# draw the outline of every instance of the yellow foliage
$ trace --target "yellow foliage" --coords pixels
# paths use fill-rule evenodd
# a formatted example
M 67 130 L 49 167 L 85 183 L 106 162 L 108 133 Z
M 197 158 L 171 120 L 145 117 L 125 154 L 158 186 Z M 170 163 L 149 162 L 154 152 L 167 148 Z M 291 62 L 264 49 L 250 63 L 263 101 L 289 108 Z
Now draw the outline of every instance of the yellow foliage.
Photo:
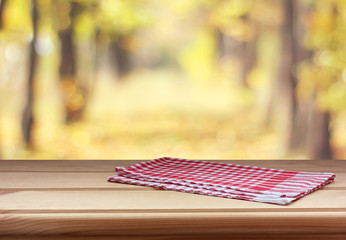
M 95 30 L 95 26 L 96 22 L 94 16 L 86 11 L 83 12 L 76 17 L 74 26 L 76 33 L 77 37 L 80 39 L 90 39 L 93 35 L 94 37 Z
M 346 66 L 346 49 L 345 45 L 346 37 L 346 26 L 344 21 L 346 14 L 346 6 L 345 1 L 327 1 L 319 0 L 315 1 L 316 7 L 311 17 L 310 23 L 308 26 L 308 33 L 305 42 L 307 46 L 314 50 L 313 62 L 309 64 L 302 64 L 298 69 L 298 77 L 300 81 L 298 87 L 298 95 L 314 95 L 318 106 L 324 110 L 338 111 L 346 109 L 346 82 L 343 78 Z
M 125 35 L 133 32 L 136 28 L 144 26 L 152 23 L 154 17 L 151 13 L 151 7 L 147 1 L 135 1 L 119 0 L 115 1 L 111 0 L 104 0 L 100 2 L 100 8 L 98 16 L 98 20 L 100 24 L 101 28 L 113 33 L 121 35 Z
M 27 71 L 22 50 L 27 51 L 27 43 L 22 49 L 10 40 L 25 37 L 30 40 L 32 30 L 31 1 L 11 0 L 7 2 L 4 20 L 6 42 L 0 50 L 3 54 L 0 81 L 2 105 L 10 104 L 6 111 L 0 106 L 0 139 L 2 158 L 99 158 L 114 159 L 153 158 L 166 155 L 194 158 L 280 158 L 280 134 L 274 124 L 264 128 L 263 120 L 270 97 L 275 72 L 282 56 L 278 55 L 278 32 L 281 22 L 281 1 L 269 0 L 61 0 L 38 0 L 39 19 L 38 52 L 40 48 L 55 48 L 51 55 L 39 60 L 38 86 L 35 95 L 35 131 L 36 151 L 22 151 L 20 125 L 24 97 L 25 81 L 15 73 Z M 333 119 L 333 148 L 345 147 L 346 76 L 346 0 L 322 0 L 308 1 L 298 0 L 309 4 L 312 15 L 307 14 L 307 34 L 303 43 L 311 49 L 313 56 L 292 69 L 298 76 L 297 99 L 314 98 L 316 103 L 321 109 L 336 112 L 337 118 Z M 86 51 L 90 45 L 92 50 L 100 46 L 101 63 L 89 98 L 76 84 L 72 78 L 57 81 L 59 56 L 57 31 L 71 26 L 70 12 L 72 3 L 77 3 L 81 6 L 74 21 L 75 39 L 91 43 L 77 46 L 79 79 L 91 73 L 93 53 Z M 243 56 L 234 56 L 231 41 L 224 37 L 224 45 L 223 59 L 217 59 L 217 35 L 219 31 L 241 42 L 256 40 L 256 65 L 247 76 L 246 88 L 238 85 Z M 120 85 L 113 73 L 114 64 L 109 62 L 107 48 L 110 42 L 118 39 L 118 44 L 134 56 L 136 65 L 148 61 L 144 67 L 131 72 Z M 85 109 L 83 121 L 68 126 L 63 125 L 66 108 L 68 112 L 77 112 Z M 98 46 L 94 45 L 95 29 L 100 30 Z M 11 73 L 14 77 L 3 80 Z M 63 96 L 59 90 L 62 84 Z M 146 69 L 147 65 L 155 67 Z
M 180 53 L 179 59 L 182 65 L 193 78 L 199 81 L 215 81 L 212 77 L 213 75 L 215 64 L 215 41 L 214 32 L 207 29 L 202 29 L 196 33 L 195 40 Z
M 5 30 L 17 31 L 25 33 L 30 33 L 32 30 L 31 11 L 31 1 L 13 0 L 6 2 L 6 7 L 3 18 L 4 20 L 4 26 Z

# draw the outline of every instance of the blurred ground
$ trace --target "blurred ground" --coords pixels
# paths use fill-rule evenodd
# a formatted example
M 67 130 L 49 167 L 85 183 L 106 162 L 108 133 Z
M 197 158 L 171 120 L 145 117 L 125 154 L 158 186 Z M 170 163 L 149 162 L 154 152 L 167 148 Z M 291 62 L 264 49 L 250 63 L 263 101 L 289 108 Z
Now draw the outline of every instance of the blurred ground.
M 281 153 L 278 145 L 279 137 L 274 130 L 259 127 L 263 118 L 256 112 L 251 103 L 253 99 L 248 95 L 240 92 L 238 87 L 233 92 L 230 80 L 204 86 L 195 86 L 189 81 L 185 81 L 183 74 L 168 69 L 153 71 L 140 70 L 130 75 L 126 81 L 120 82 L 115 81 L 110 74 L 104 73 L 96 84 L 92 99 L 87 112 L 85 121 L 61 127 L 62 117 L 59 108 L 60 103 L 58 94 L 55 89 L 56 98 L 52 96 L 54 85 L 47 85 L 40 89 L 39 97 L 41 105 L 36 106 L 36 113 L 42 116 L 35 126 L 37 134 L 35 141 L 37 151 L 20 150 L 20 133 L 17 122 L 20 118 L 12 111 L 7 111 L 2 124 L 3 154 L 4 158 L 103 159 L 149 159 L 164 156 L 170 156 L 205 159 L 256 158 L 275 158 Z
M 43 159 L 149 159 L 165 156 L 181 157 L 195 159 L 275 159 L 279 158 L 296 159 L 305 159 L 305 155 L 301 154 L 286 156 L 282 155 L 280 132 L 276 126 L 263 127 L 264 116 L 255 103 L 254 95 L 241 92 L 238 87 L 232 88 L 232 83 L 228 81 L 203 86 L 195 85 L 190 81 L 185 81 L 183 74 L 169 69 L 162 69 L 155 71 L 150 71 L 139 69 L 122 82 L 115 81 L 110 73 L 103 73 L 95 84 L 95 89 L 84 120 L 70 125 L 63 125 L 62 108 L 58 92 L 53 85 L 43 84 L 38 95 L 41 104 L 36 106 L 36 114 L 41 116 L 35 126 L 36 136 L 35 141 L 36 151 L 24 150 L 20 144 L 19 111 L 13 111 L 16 106 L 9 107 L 3 117 L 1 134 L 3 158 L 20 159 L 28 158 Z M 340 133 L 345 132 L 345 123 L 338 122 Z M 334 136 L 337 143 L 342 143 L 344 135 Z

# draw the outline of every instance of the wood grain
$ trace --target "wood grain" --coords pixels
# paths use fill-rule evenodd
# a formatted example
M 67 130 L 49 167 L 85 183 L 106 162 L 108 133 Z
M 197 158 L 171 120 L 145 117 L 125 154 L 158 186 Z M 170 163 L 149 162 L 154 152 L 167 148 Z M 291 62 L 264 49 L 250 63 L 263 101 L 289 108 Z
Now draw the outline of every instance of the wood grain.
M 260 233 L 272 234 L 285 233 L 295 234 L 299 233 L 304 234 L 311 233 L 313 230 L 315 234 L 345 234 L 346 224 L 346 217 L 345 212 L 341 213 L 326 212 L 308 213 L 289 212 L 284 214 L 276 212 L 269 213 L 255 212 L 253 213 L 133 213 L 93 214 L 89 213 L 77 214 L 59 214 L 55 213 L 45 214 L 5 214 L 0 216 L 0 221 L 1 225 L 0 234 L 7 235 L 15 233 L 22 235 L 27 234 L 31 234 L 40 235 L 49 233 L 49 235 L 65 234 L 70 235 L 82 235 L 86 236 L 93 235 L 160 235 L 195 234 L 201 235 L 208 234 L 216 234 L 245 233 L 249 234 Z
M 0 240 L 46 239 L 50 240 L 63 239 L 84 239 L 88 240 L 101 239 L 148 240 L 195 239 L 346 239 L 346 161 L 306 161 L 290 160 L 272 161 L 268 160 L 244 161 L 219 161 L 240 164 L 303 171 L 335 172 L 337 177 L 335 182 L 287 206 L 230 199 L 162 190 L 156 190 L 152 188 L 106 182 L 106 178 L 114 173 L 114 166 L 127 166 L 140 161 L 111 161 L 30 161 L 0 161 Z
M 94 173 L 86 172 L 87 173 L 79 172 L 35 172 L 33 175 L 33 172 L 0 172 L 1 179 L 0 184 L 0 190 L 63 190 L 113 190 L 142 190 L 153 189 L 148 187 L 144 187 L 126 184 L 112 183 L 107 182 L 107 177 L 116 174 L 113 172 L 98 172 Z
M 98 172 L 94 173 L 88 172 L 84 173 L 80 172 L 54 172 L 54 175 L 50 172 L 35 172 L 35 175 L 31 172 L 1 172 L 0 190 L 10 190 L 8 189 L 17 190 L 84 190 L 117 190 L 115 189 L 124 190 L 126 189 L 131 190 L 144 190 L 152 188 L 149 188 L 125 184 L 111 183 L 107 182 L 107 177 L 115 174 L 112 172 Z M 336 179 L 334 183 L 323 187 L 324 190 L 341 190 L 346 189 L 346 173 L 336 173 Z
M 151 212 L 156 211 L 167 212 L 171 211 L 178 212 L 229 212 L 246 211 L 250 212 L 257 211 L 279 211 L 283 212 L 292 211 L 346 211 L 346 191 L 339 190 L 321 191 L 314 192 L 297 201 L 285 206 L 273 204 L 254 202 L 201 195 L 170 191 L 161 190 L 135 191 L 130 191 L 22 191 L 6 192 L 0 195 L 0 204 L 2 213 L 15 212 L 73 212 L 101 212 L 107 211 L 120 212 Z
M 0 171 L 4 172 L 8 171 L 13 172 L 32 172 L 30 171 L 38 172 L 42 171 L 57 172 L 112 172 L 116 166 L 128 166 L 144 160 L 78 160 L 74 161 L 64 160 L 2 160 L 0 163 Z M 287 170 L 306 171 L 340 172 L 346 172 L 346 161 L 338 160 L 321 160 L 317 161 L 305 160 L 231 160 L 213 160 L 211 161 L 219 162 L 237 164 L 265 167 L 283 169 Z
M 209 234 L 199 235 L 185 234 L 173 235 L 169 236 L 165 235 L 144 235 L 138 236 L 128 235 L 98 236 L 70 236 L 64 235 L 42 236 L 32 236 L 28 235 L 24 236 L 2 236 L 1 240 L 61 240 L 59 239 L 66 240 L 212 240 L 245 240 L 243 239 L 252 240 L 315 240 L 345 240 L 345 235 L 341 234 L 317 234 L 313 233 L 309 234 L 291 234 L 287 233 L 277 234 L 248 234 L 244 233 L 240 234 Z

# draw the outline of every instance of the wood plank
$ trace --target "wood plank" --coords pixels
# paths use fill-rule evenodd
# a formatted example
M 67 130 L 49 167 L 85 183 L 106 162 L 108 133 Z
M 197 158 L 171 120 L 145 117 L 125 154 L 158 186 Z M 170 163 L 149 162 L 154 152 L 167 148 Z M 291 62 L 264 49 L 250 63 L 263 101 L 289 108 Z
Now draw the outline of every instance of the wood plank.
M 159 235 L 135 236 L 131 235 L 115 236 L 68 236 L 64 235 L 42 236 L 29 235 L 11 236 L 1 236 L 1 240 L 178 240 L 211 240 L 209 239 L 218 240 L 245 240 L 243 239 L 252 240 L 315 240 L 346 240 L 346 234 L 317 234 L 313 232 L 310 234 L 291 234 L 287 233 L 281 234 L 235 234 L 206 234 L 202 235 L 196 234 L 166 236 L 168 235 Z
M 289 212 L 296 211 L 300 212 L 317 211 L 346 211 L 346 191 L 340 190 L 317 191 L 306 196 L 286 206 L 231 199 L 201 195 L 162 190 L 152 191 L 146 191 L 16 191 L 0 192 L 0 213 L 46 213 L 65 212 L 67 213 L 76 212 L 175 212 L 183 213 L 184 212 L 252 212 L 256 211 L 267 212 Z
M 0 190 L 79 190 L 108 190 L 147 190 L 152 188 L 123 184 L 111 183 L 107 182 L 107 177 L 113 175 L 115 172 L 97 172 L 93 173 L 89 172 L 84 173 L 80 172 L 4 172 L 0 172 Z M 335 182 L 322 188 L 324 190 L 346 190 L 346 173 L 337 173 Z
M 0 215 L 0 235 L 18 234 L 39 235 L 53 235 L 62 234 L 79 236 L 98 235 L 132 236 L 161 235 L 169 235 L 178 237 L 180 235 L 198 235 L 245 234 L 311 234 L 312 232 L 317 235 L 322 234 L 346 234 L 346 212 L 312 212 L 304 213 L 289 212 L 284 214 L 275 212 L 271 213 L 250 212 L 242 212 L 240 213 L 130 213 L 94 214 L 90 213 L 84 214 L 60 214 L 56 213 L 52 214 L 4 214 Z
M 139 161 L 0 161 L 0 238 L 11 240 L 26 237 L 34 239 L 39 235 L 49 240 L 74 238 L 91 240 L 102 239 L 151 239 L 228 239 L 232 236 L 236 239 L 255 239 L 263 233 L 262 239 L 284 239 L 288 236 L 297 239 L 309 239 L 308 235 L 314 234 L 310 239 L 346 239 L 346 161 L 259 161 L 221 161 L 238 164 L 253 165 L 291 170 L 337 172 L 337 177 L 335 182 L 287 206 L 230 199 L 183 193 L 122 184 L 107 183 L 106 178 L 113 173 L 114 167 L 131 165 Z
M 0 160 L 0 172 L 16 172 L 20 171 L 27 172 L 31 171 L 36 172 L 45 171 L 52 172 L 50 171 L 65 172 L 108 172 L 113 171 L 116 166 L 128 166 L 139 162 L 143 160 L 75 160 L 71 161 L 67 160 Z M 212 161 L 255 166 L 301 171 L 311 171 L 334 172 L 346 172 L 346 161 L 340 160 L 321 160 L 317 161 L 313 160 L 279 160 L 281 161 L 273 160 L 210 160 Z
M 101 172 L 92 173 L 88 172 L 86 173 L 78 172 L 11 172 L 0 172 L 0 190 L 48 190 L 106 190 L 149 190 L 147 189 L 153 190 L 153 188 L 132 185 L 128 184 L 112 183 L 107 182 L 107 177 L 115 174 L 112 172 L 107 173 Z

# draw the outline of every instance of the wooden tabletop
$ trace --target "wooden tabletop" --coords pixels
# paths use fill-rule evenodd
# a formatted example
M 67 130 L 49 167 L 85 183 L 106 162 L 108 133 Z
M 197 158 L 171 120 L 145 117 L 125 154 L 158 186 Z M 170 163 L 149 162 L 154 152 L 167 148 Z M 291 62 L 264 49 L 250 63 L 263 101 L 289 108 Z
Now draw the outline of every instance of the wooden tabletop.
M 270 160 L 258 161 L 218 161 L 231 163 L 301 171 L 335 172 L 336 176 L 335 182 L 286 206 L 215 197 L 161 190 L 146 187 L 106 182 L 107 177 L 114 174 L 114 167 L 131 165 L 138 162 L 134 160 L 118 161 L 29 161 L 5 160 L 0 162 L 0 239 L 66 239 L 207 239 L 276 239 L 296 238 L 297 239 L 346 239 L 346 161 L 309 161 L 287 160 L 274 161 Z

